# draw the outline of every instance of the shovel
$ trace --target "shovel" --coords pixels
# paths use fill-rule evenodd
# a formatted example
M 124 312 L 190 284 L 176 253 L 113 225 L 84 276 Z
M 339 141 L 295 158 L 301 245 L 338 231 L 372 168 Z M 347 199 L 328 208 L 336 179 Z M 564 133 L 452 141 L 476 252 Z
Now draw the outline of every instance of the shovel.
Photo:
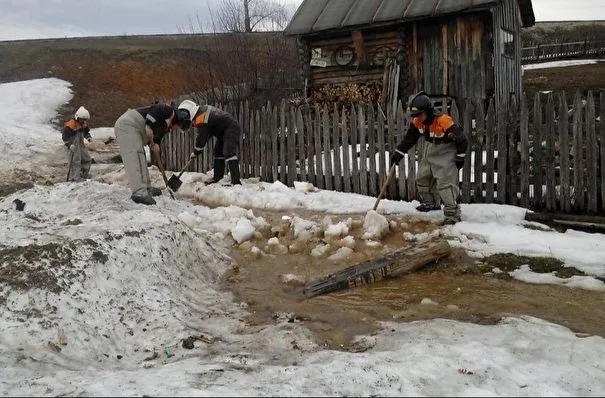
M 182 184 L 182 182 L 180 178 L 188 167 L 192 162 L 195 158 L 190 158 L 190 159 L 187 163 L 181 170 L 177 177 L 174 173 L 167 182 L 167 185 L 171 190 L 175 192 L 179 189 Z
M 155 155 L 157 165 L 160 171 L 163 178 L 164 182 L 168 188 L 169 188 L 168 182 L 168 181 L 166 177 L 164 168 L 162 164 L 162 162 L 159 156 L 154 153 L 152 149 L 153 147 L 153 141 L 149 146 L 150 153 L 151 157 Z M 175 200 L 173 193 L 170 189 L 168 189 L 168 191 L 172 199 Z
M 377 198 L 373 208 L 375 212 L 381 200 L 386 192 L 387 187 L 391 180 L 395 172 L 395 165 L 392 165 L 390 169 L 388 174 L 385 179 L 378 197 Z

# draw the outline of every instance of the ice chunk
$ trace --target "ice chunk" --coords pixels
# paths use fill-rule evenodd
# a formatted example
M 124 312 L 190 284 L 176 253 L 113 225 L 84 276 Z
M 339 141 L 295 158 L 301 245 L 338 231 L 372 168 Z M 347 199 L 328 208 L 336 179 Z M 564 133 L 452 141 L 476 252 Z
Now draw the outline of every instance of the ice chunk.
M 382 243 L 378 241 L 370 240 L 366 240 L 365 245 L 366 243 L 366 246 L 374 248 L 382 246 Z
M 275 246 L 280 245 L 280 242 L 278 238 L 276 237 L 272 237 L 274 238 L 270 238 L 267 243 L 270 246 Z
M 423 298 L 420 304 L 423 305 L 438 305 L 438 303 L 434 301 L 429 298 Z
M 245 218 L 240 218 L 237 223 L 235 227 L 231 229 L 231 233 L 234 240 L 239 244 L 243 242 L 251 239 L 256 231 L 255 227 L 252 225 L 251 221 Z
M 311 183 L 307 182 L 301 182 L 295 181 L 294 184 L 294 189 L 299 192 L 313 192 L 317 189 Z
M 305 282 L 303 278 L 294 274 L 285 274 L 280 276 L 280 281 L 284 284 L 299 286 L 305 285 Z
M 382 215 L 373 210 L 371 210 L 366 214 L 363 226 L 364 232 L 362 239 L 380 239 L 389 229 L 389 223 L 387 219 Z
M 298 217 L 294 217 L 291 221 L 291 226 L 294 232 L 294 237 L 298 239 L 302 239 L 307 240 L 311 238 L 316 233 L 319 228 L 318 224 L 312 221 L 306 220 Z
M 340 247 L 334 254 L 327 258 L 330 260 L 335 261 L 337 261 L 342 260 L 348 257 L 354 252 L 351 248 L 347 247 Z
M 347 235 L 349 231 L 349 227 L 348 227 L 346 222 L 340 222 L 337 224 L 333 224 L 328 226 L 325 231 L 325 236 L 328 238 L 334 238 L 342 236 Z
M 349 235 L 339 241 L 338 242 L 339 245 L 343 247 L 348 247 L 352 249 L 354 248 L 356 244 L 355 240 L 353 236 Z
M 323 245 L 319 245 L 314 248 L 311 252 L 311 256 L 316 257 L 321 257 L 325 255 L 330 249 L 330 245 L 329 244 L 325 244 Z

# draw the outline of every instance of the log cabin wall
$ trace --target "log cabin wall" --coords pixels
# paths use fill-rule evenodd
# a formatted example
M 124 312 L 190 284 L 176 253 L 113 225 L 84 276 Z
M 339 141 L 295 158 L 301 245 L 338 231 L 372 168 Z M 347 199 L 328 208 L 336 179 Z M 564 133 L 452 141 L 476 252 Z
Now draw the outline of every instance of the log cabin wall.
M 521 17 L 521 13 L 517 0 L 504 0 L 502 3 L 493 9 L 494 62 L 495 84 L 496 90 L 495 94 L 496 106 L 506 103 L 510 95 L 514 94 L 518 96 L 522 91 L 521 43 L 520 37 Z

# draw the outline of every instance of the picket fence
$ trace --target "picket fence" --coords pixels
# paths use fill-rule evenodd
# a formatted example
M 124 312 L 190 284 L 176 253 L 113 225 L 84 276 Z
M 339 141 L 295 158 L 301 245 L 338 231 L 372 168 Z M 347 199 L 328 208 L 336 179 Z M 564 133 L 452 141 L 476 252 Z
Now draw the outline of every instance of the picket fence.
M 524 96 L 519 100 L 512 98 L 507 105 L 497 110 L 492 102 L 469 100 L 442 104 L 441 110 L 450 114 L 460 124 L 469 140 L 466 163 L 460 172 L 461 200 L 467 203 L 496 203 L 517 205 L 532 209 L 582 214 L 602 214 L 605 201 L 605 130 L 605 92 L 600 93 L 598 113 L 592 91 L 584 96 L 578 92 L 568 104 L 567 94 L 563 93 L 537 93 L 531 104 Z M 377 105 L 359 104 L 347 108 L 295 106 L 282 101 L 279 106 L 268 104 L 261 109 L 251 109 L 244 103 L 235 108 L 225 107 L 242 125 L 239 156 L 243 178 L 257 177 L 266 182 L 280 181 L 290 187 L 296 181 L 309 181 L 318 188 L 376 196 L 389 167 L 389 153 L 404 136 L 410 121 L 401 103 L 396 110 L 385 115 Z M 409 200 L 417 198 L 415 179 L 418 163 L 422 158 L 424 142 L 422 138 L 395 170 L 397 177 L 389 184 L 387 198 Z M 164 160 L 168 169 L 178 171 L 184 167 L 194 146 L 193 133 L 171 133 L 163 141 Z M 190 167 L 188 171 L 207 172 L 212 168 L 212 140 Z

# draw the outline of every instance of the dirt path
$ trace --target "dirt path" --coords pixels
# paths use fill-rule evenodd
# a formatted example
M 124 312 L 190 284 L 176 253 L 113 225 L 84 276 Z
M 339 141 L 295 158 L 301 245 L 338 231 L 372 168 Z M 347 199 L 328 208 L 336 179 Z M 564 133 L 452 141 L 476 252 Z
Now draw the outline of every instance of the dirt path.
M 575 332 L 605 336 L 605 295 L 597 292 L 550 285 L 531 285 L 513 280 L 483 274 L 486 266 L 470 258 L 461 250 L 455 250 L 449 258 L 420 272 L 397 279 L 302 301 L 289 293 L 295 286 L 410 243 L 403 239 L 403 231 L 418 233 L 435 229 L 436 224 L 418 219 L 393 216 L 388 218 L 397 222 L 399 226 L 382 241 L 385 245 L 375 248 L 365 247 L 360 237 L 362 231 L 360 225 L 364 215 L 332 216 L 334 223 L 351 217 L 356 223 L 350 232 L 357 244 L 354 255 L 345 261 L 333 262 L 323 257 L 312 257 L 307 253 L 322 240 L 317 238 L 306 244 L 295 248 L 296 253 L 269 254 L 259 257 L 250 251 L 250 243 L 234 248 L 231 255 L 240 268 L 229 273 L 224 280 L 224 287 L 234 292 L 238 299 L 249 304 L 252 314 L 248 322 L 256 326 L 272 322 L 277 318 L 287 319 L 291 322 L 302 322 L 313 331 L 318 343 L 335 349 L 362 350 L 354 341 L 355 335 L 371 333 L 379 328 L 378 321 L 393 321 L 406 322 L 425 319 L 446 318 L 483 324 L 493 324 L 506 315 L 531 315 L 568 327 Z M 272 236 L 279 235 L 280 242 L 288 246 L 295 240 L 282 218 L 283 213 L 254 210 L 256 216 L 263 216 L 274 228 L 264 231 L 263 238 L 252 243 L 260 249 L 272 251 L 265 243 Z M 286 213 L 320 222 L 325 215 L 307 211 Z M 298 278 L 284 283 L 283 274 Z

